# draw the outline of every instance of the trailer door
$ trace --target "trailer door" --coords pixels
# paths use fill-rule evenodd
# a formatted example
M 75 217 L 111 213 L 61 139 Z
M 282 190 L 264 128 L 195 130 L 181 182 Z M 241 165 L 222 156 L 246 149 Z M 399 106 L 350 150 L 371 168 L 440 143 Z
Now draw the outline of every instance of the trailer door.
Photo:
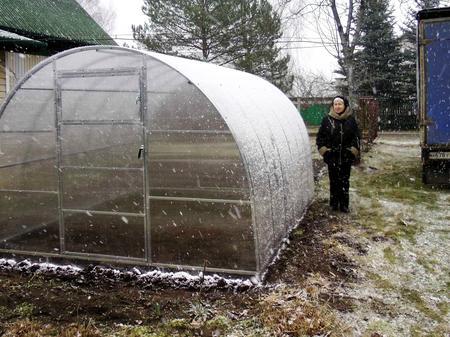
M 439 21 L 433 20 L 428 22 L 424 22 L 424 30 L 426 43 L 424 56 L 426 61 L 425 75 L 426 79 L 426 93 L 425 110 L 427 121 L 426 141 L 428 145 L 450 144 L 450 21 L 446 21 Z

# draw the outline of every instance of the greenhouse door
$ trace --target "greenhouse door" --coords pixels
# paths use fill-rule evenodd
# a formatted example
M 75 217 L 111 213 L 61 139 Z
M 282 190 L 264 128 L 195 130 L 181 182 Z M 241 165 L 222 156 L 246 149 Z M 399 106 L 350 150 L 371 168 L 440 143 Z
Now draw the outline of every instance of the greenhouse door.
M 146 260 L 148 248 L 147 244 L 145 189 L 144 151 L 143 147 L 145 135 L 143 126 L 145 99 L 143 87 L 145 73 L 141 69 L 129 68 L 111 70 L 92 70 L 81 72 L 57 72 L 56 87 L 57 134 L 58 156 L 60 238 L 61 252 L 66 255 L 110 261 L 125 260 Z

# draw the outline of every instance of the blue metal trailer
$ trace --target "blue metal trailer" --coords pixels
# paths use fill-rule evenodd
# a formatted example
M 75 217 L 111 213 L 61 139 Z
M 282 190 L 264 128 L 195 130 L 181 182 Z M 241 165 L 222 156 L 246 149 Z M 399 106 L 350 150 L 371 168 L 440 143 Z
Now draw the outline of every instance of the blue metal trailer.
M 418 24 L 418 60 L 417 64 L 419 112 L 423 170 L 423 182 L 429 184 L 450 185 L 450 7 L 444 8 L 422 10 L 417 14 Z

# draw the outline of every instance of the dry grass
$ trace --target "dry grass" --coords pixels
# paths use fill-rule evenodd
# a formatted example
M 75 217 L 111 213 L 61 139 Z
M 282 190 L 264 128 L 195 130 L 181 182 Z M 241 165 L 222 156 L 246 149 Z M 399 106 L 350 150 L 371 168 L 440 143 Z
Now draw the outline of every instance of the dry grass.
M 34 337 L 49 336 L 56 335 L 54 328 L 49 325 L 43 326 L 40 324 L 26 319 L 24 320 L 20 320 L 13 323 L 7 326 L 2 336 L 5 337 Z
M 49 336 L 70 337 L 95 337 L 104 336 L 96 326 L 90 321 L 86 323 L 75 323 L 62 327 L 56 327 L 50 324 L 45 324 L 27 319 L 23 320 L 20 320 L 5 326 L 5 329 L 2 335 L 4 337 L 45 337 Z
M 282 289 L 265 296 L 260 303 L 262 321 L 265 327 L 273 332 L 275 336 L 314 336 L 318 335 L 335 336 L 347 336 L 351 335 L 349 329 L 341 322 L 336 317 L 328 306 L 321 304 L 310 295 L 297 289 Z M 312 294 L 319 292 L 317 288 Z

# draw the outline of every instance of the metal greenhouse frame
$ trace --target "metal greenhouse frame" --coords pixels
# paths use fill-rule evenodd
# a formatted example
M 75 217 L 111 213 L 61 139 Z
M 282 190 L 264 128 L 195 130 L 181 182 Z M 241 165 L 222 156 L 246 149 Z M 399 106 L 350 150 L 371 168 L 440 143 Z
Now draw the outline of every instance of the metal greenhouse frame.
M 89 46 L 66 51 L 45 60 L 30 71 L 16 86 L 0 108 L 0 256 L 20 255 L 42 260 L 62 259 L 74 262 L 84 260 L 118 264 L 180 269 L 260 276 L 276 254 L 283 240 L 304 213 L 313 195 L 312 165 L 309 140 L 304 123 L 290 100 L 271 84 L 253 75 L 201 62 L 113 46 Z

